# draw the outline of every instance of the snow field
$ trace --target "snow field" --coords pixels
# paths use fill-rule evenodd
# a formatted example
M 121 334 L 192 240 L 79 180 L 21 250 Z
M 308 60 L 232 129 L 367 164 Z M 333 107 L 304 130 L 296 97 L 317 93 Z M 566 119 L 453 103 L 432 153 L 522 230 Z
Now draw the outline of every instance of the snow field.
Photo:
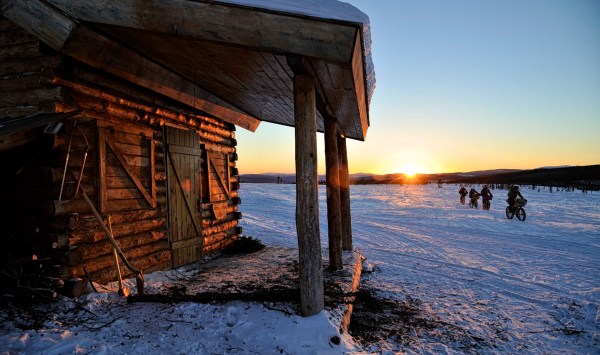
M 521 191 L 528 200 L 526 221 L 508 220 L 504 214 L 506 190 L 494 190 L 491 210 L 472 209 L 459 203 L 458 186 L 446 185 L 441 189 L 434 185 L 416 186 L 370 185 L 366 186 L 351 186 L 352 219 L 354 244 L 380 270 L 363 278 L 362 286 L 375 289 L 384 297 L 401 300 L 417 300 L 425 313 L 444 323 L 459 327 L 479 342 L 479 350 L 497 352 L 594 353 L 600 350 L 600 193 L 556 192 L 550 193 L 548 189 L 532 190 L 525 187 Z M 244 208 L 243 228 L 246 234 L 258 237 L 267 243 L 289 246 L 296 246 L 295 225 L 295 186 L 249 184 L 240 190 Z M 429 334 L 421 336 L 416 333 L 413 345 L 382 343 L 377 349 L 424 352 L 463 352 L 462 343 L 450 344 Z M 320 187 L 320 216 L 323 247 L 327 241 L 325 189 Z

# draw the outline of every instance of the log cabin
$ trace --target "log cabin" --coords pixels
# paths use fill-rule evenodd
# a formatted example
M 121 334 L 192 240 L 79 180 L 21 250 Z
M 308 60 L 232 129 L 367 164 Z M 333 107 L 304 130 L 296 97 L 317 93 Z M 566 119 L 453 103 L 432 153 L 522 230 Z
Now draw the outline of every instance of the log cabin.
M 235 127 L 255 131 L 262 121 L 294 127 L 296 133 L 297 211 L 302 315 L 312 315 L 323 309 L 323 269 L 318 218 L 316 132 L 324 132 L 327 170 L 327 205 L 330 270 L 340 269 L 342 250 L 352 250 L 346 138 L 364 141 L 369 124 L 368 106 L 374 87 L 374 73 L 371 61 L 368 18 L 352 6 L 332 0 L 280 1 L 235 0 L 224 1 L 50 0 L 0 0 L 0 181 L 4 197 L 0 209 L 0 245 L 5 286 L 31 296 L 53 297 L 58 292 L 77 296 L 91 279 L 102 284 L 117 279 L 115 245 L 132 266 L 145 273 L 175 268 L 198 261 L 204 254 L 224 249 L 242 234 L 236 147 Z M 134 275 L 131 270 L 122 269 L 125 277 Z

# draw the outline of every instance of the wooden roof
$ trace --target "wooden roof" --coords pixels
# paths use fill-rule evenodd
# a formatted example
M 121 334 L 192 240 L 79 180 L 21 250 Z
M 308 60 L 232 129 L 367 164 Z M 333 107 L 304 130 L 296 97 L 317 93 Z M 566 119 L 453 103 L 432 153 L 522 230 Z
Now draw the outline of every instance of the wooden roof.
M 323 132 L 323 114 L 337 117 L 339 130 L 347 137 L 364 141 L 368 126 L 368 91 L 365 72 L 365 56 L 363 46 L 363 23 L 326 19 L 306 15 L 215 1 L 63 0 L 3 0 L 2 13 L 52 47 L 76 59 L 133 82 L 254 132 L 261 120 L 290 126 L 294 126 L 294 109 L 291 60 L 295 63 L 295 69 L 313 73 L 317 80 L 318 130 Z

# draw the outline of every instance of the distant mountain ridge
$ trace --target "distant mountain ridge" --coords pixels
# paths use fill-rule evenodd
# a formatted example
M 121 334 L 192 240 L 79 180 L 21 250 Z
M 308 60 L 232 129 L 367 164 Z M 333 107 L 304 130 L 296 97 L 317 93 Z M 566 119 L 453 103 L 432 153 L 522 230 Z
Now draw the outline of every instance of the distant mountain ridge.
M 584 166 L 544 167 L 529 170 L 513 169 L 501 169 L 483 170 L 468 172 L 441 173 L 437 174 L 418 174 L 411 178 L 401 173 L 379 175 L 366 173 L 350 174 L 350 184 L 423 184 L 439 182 L 446 183 L 470 183 L 481 184 L 485 183 L 502 184 L 561 186 L 581 186 L 593 189 L 600 189 L 600 165 Z M 267 174 L 240 174 L 240 182 L 245 183 L 281 183 L 294 184 L 296 179 L 295 174 L 286 173 L 280 174 L 271 173 Z M 325 176 L 320 175 L 319 182 L 324 183 Z

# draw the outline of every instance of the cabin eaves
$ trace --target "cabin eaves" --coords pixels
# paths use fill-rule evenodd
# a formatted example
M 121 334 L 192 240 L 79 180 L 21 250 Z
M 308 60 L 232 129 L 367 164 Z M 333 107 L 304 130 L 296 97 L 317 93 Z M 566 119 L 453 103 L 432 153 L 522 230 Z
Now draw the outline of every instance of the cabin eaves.
M 318 10 L 300 12 L 302 5 L 291 6 L 289 1 L 191 1 L 182 0 L 160 1 L 112 0 L 92 1 L 70 0 L 36 0 L 27 2 L 6 0 L 2 3 L 2 14 L 20 25 L 49 46 L 76 59 L 172 98 L 214 116 L 252 131 L 263 121 L 294 127 L 293 71 L 288 62 L 300 58 L 301 69 L 317 78 L 317 130 L 324 132 L 324 116 L 332 116 L 337 120 L 338 130 L 348 138 L 364 140 L 369 125 L 368 106 L 374 83 L 368 43 L 368 23 L 361 22 L 360 17 L 320 15 Z M 348 5 L 333 1 L 327 1 L 329 12 L 334 12 L 338 6 L 348 13 Z

